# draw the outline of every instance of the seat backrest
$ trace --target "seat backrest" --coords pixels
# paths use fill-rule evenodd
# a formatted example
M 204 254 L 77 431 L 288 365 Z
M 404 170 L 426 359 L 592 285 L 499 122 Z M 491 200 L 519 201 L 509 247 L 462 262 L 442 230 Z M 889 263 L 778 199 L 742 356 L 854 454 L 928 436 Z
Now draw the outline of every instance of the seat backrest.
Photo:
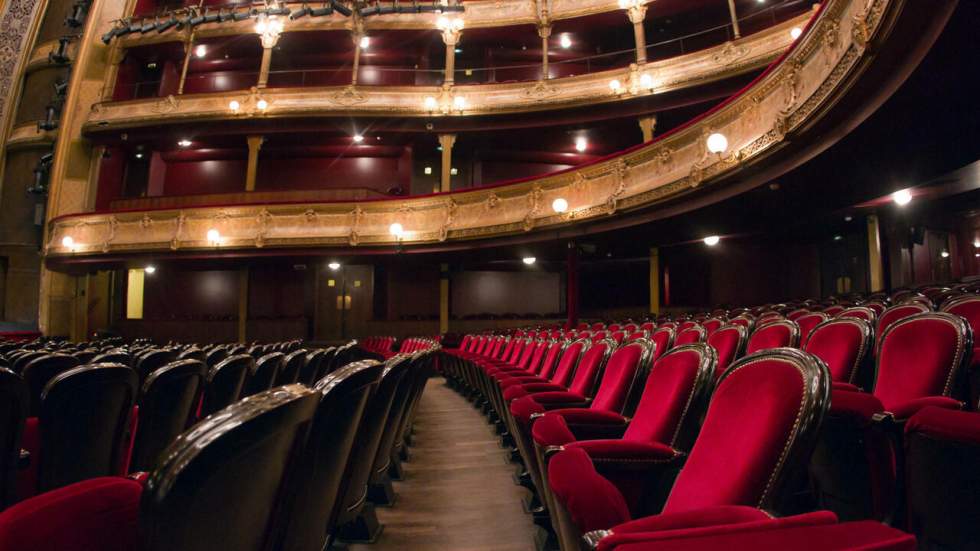
M 206 353 L 201 349 L 196 347 L 192 347 L 184 350 L 178 353 L 175 360 L 180 360 L 191 359 L 203 362 L 206 360 Z
M 148 471 L 154 468 L 161 454 L 188 426 L 194 416 L 203 392 L 207 368 L 201 360 L 185 359 L 173 362 L 158 369 L 149 374 L 142 386 L 139 399 L 139 414 L 135 444 L 130 470 L 134 472 Z
M 42 394 L 39 415 L 41 442 L 38 476 L 38 492 L 44 492 L 90 478 L 117 474 L 122 464 L 123 442 L 137 394 L 138 376 L 131 368 L 118 364 L 92 364 L 71 369 L 56 376 L 46 386 Z
M 874 310 L 863 306 L 852 306 L 838 313 L 836 317 L 865 319 L 864 320 L 870 323 L 874 322 L 877 316 Z
M 254 368 L 255 359 L 247 354 L 239 354 L 230 356 L 220 362 L 208 372 L 204 397 L 201 413 L 202 418 L 230 405 L 239 399 L 249 374 Z
M 698 324 L 696 324 L 679 331 L 674 342 L 674 347 L 704 342 L 708 333 L 705 328 Z
M 962 317 L 943 312 L 928 312 L 904 318 L 890 325 L 882 336 L 877 360 L 874 393 L 887 411 L 909 400 L 932 396 L 949 396 L 962 390 L 959 385 L 966 383 L 959 378 L 965 373 L 965 365 L 972 356 L 973 337 L 972 330 Z
M 522 369 L 528 369 L 535 351 L 538 347 L 539 343 L 533 340 L 529 340 L 525 345 L 516 363 L 517 366 Z
M 17 373 L 23 375 L 26 365 L 35 359 L 52 353 L 47 351 L 27 350 L 14 358 L 12 364 L 12 370 Z
M 794 348 L 799 345 L 800 335 L 800 330 L 796 322 L 784 319 L 780 319 L 758 325 L 749 338 L 746 348 L 746 353 L 749 354 L 773 348 L 789 347 Z
M 334 362 L 337 352 L 337 347 L 329 347 L 324 350 L 323 355 L 315 377 L 314 378 L 314 383 L 334 369 Z
M 698 325 L 698 322 L 693 320 L 687 320 L 682 322 L 676 327 L 678 334 L 689 329 Z
M 527 370 L 536 375 L 540 375 L 540 372 L 543 365 L 543 360 L 548 348 L 549 344 L 547 341 L 541 340 L 535 344 L 532 354 L 527 365 Z
M 134 360 L 131 354 L 121 349 L 111 349 L 94 356 L 89 363 L 116 363 L 132 367 L 134 364 Z
M 655 361 L 674 346 L 676 332 L 674 328 L 669 326 L 661 326 L 652 333 L 650 340 L 654 343 L 655 347 L 653 361 Z
M 949 299 L 941 306 L 940 311 L 946 312 L 957 315 L 965 319 L 975 334 L 980 330 L 980 295 L 975 295 L 971 294 L 957 296 Z
M 714 317 L 706 320 L 701 324 L 705 329 L 708 336 L 709 336 L 719 329 L 725 325 L 725 321 L 720 318 Z
M 55 353 L 36 356 L 25 365 L 21 374 L 28 386 L 29 400 L 29 416 L 38 416 L 40 409 L 40 399 L 46 385 L 56 376 L 79 365 L 78 358 L 64 354 Z
M 23 379 L 9 369 L 0 368 L 0 510 L 14 503 L 16 496 L 15 488 L 18 469 L 22 433 L 25 421 L 28 414 L 29 398 L 27 386 Z
M 713 348 L 705 344 L 692 344 L 674 348 L 655 362 L 651 368 L 633 417 L 624 435 L 623 440 L 648 443 L 653 442 L 663 443 L 684 451 L 689 450 L 695 439 L 701 416 L 708 402 L 716 371 L 717 355 Z
M 638 340 L 616 349 L 608 359 L 596 394 L 590 406 L 591 409 L 604 411 L 623 412 L 627 415 L 631 415 L 636 406 L 649 370 L 655 345 L 647 340 Z
M 716 368 L 714 375 L 716 379 L 720 377 L 731 364 L 735 360 L 744 354 L 747 340 L 747 330 L 744 326 L 738 325 L 726 325 L 709 336 L 706 343 L 713 348 L 717 355 Z
M 880 316 L 884 311 L 887 307 L 885 303 L 878 300 L 871 300 L 861 305 L 870 309 L 875 313 L 876 317 Z
M 278 385 L 297 383 L 301 369 L 305 366 L 307 355 L 307 350 L 300 349 L 291 352 L 283 358 L 281 369 L 274 384 Z
M 855 383 L 871 347 L 871 324 L 864 319 L 839 316 L 819 324 L 810 333 L 802 348 L 821 359 L 828 367 L 833 381 L 838 382 Z
M 585 396 L 591 396 L 608 359 L 615 347 L 611 341 L 599 341 L 592 343 L 582 354 L 568 388 L 571 392 Z
M 297 378 L 297 382 L 310 386 L 314 386 L 317 381 L 316 376 L 320 369 L 322 364 L 325 352 L 323 349 L 316 349 L 306 353 L 306 356 L 303 364 L 300 368 Z
M 572 380 L 581 359 L 584 353 L 592 344 L 590 340 L 586 339 L 580 339 L 571 343 L 566 347 L 563 350 L 550 381 L 561 386 L 568 387 Z
M 246 381 L 242 396 L 245 397 L 270 389 L 275 383 L 282 366 L 285 356 L 279 352 L 273 352 L 262 356 L 256 361 L 254 369 Z
M 317 382 L 315 388 L 319 396 L 319 404 L 308 439 L 290 476 L 290 487 L 284 494 L 285 500 L 277 515 L 276 529 L 277 549 L 300 550 L 318 550 L 323 547 L 326 532 L 335 524 L 340 490 L 356 436 L 368 401 L 380 381 L 385 368 L 383 364 L 375 360 L 362 360 L 340 368 Z
M 174 351 L 162 349 L 154 349 L 139 355 L 136 360 L 135 367 L 141 381 L 145 380 L 148 375 L 153 371 L 171 362 L 175 359 Z
M 778 348 L 763 351 L 736 361 L 721 378 L 714 392 L 698 437 L 672 489 L 664 508 L 663 513 L 685 512 L 712 506 L 739 505 L 778 509 L 785 493 L 796 489 L 786 483 L 789 477 L 799 475 L 809 461 L 816 435 L 829 404 L 831 382 L 826 366 L 816 357 L 796 349 Z
M 158 468 L 147 478 L 141 499 L 139 526 L 141 551 L 232 549 L 239 551 L 257 551 L 268 549 L 272 522 L 277 500 L 282 493 L 284 476 L 295 463 L 299 443 L 303 442 L 319 402 L 319 394 L 300 385 L 290 385 L 266 391 L 236 403 L 205 419 L 183 434 L 164 453 Z
M 794 321 L 798 321 L 802 317 L 806 315 L 811 312 L 806 308 L 797 308 L 786 314 L 786 318 Z
M 921 303 L 915 303 L 908 304 L 900 304 L 888 308 L 879 316 L 875 330 L 876 343 L 875 346 L 875 355 L 877 358 L 877 353 L 881 339 L 884 334 L 891 325 L 900 320 L 910 316 L 931 311 L 929 307 Z
M 228 350 L 222 347 L 216 347 L 209 350 L 208 351 L 205 356 L 205 362 L 208 368 L 212 368 L 218 364 L 221 361 L 228 357 Z
M 814 327 L 830 319 L 829 315 L 823 312 L 810 312 L 794 320 L 800 328 L 800 342 L 806 342 L 807 337 Z
M 411 367 L 411 357 L 399 354 L 386 362 L 384 373 L 376 391 L 368 403 L 351 453 L 349 466 L 345 474 L 341 494 L 342 498 L 337 521 L 341 524 L 356 517 L 366 500 L 367 486 L 385 425 L 393 404 L 395 393 Z
M 539 376 L 546 379 L 550 378 L 554 374 L 563 350 L 565 349 L 566 343 L 560 340 L 556 340 L 548 345 L 540 366 L 539 372 Z

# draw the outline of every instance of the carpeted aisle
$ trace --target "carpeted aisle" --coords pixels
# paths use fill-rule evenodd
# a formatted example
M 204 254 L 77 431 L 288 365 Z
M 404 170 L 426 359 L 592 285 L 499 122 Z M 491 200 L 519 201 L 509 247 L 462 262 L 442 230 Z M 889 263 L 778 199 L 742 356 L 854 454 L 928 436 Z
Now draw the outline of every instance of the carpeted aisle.
M 530 515 L 523 513 L 521 501 L 527 491 L 513 483 L 514 465 L 506 461 L 506 454 L 485 418 L 467 401 L 445 385 L 443 378 L 433 378 L 429 382 L 420 402 L 415 429 L 415 440 L 410 461 L 404 463 L 405 479 L 394 484 L 397 500 L 392 508 L 378 508 L 378 516 L 385 529 L 375 545 L 351 545 L 351 551 L 428 550 L 442 549 L 460 551 L 534 551 L 534 527 Z

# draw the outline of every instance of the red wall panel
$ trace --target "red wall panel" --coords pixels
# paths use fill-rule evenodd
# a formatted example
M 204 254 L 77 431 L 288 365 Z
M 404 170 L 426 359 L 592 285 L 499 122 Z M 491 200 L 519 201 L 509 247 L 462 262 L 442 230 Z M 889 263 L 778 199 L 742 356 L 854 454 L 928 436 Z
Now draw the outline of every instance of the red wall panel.
M 247 160 L 210 160 L 195 162 L 173 162 L 167 163 L 164 187 L 164 195 L 185 195 L 205 193 L 230 193 L 244 191 L 247 166 Z

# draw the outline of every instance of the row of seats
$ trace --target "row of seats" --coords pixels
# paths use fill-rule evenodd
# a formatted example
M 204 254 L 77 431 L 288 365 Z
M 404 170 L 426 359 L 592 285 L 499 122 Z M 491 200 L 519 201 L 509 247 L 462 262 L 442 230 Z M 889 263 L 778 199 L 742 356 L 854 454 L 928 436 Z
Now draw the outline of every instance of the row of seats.
M 337 538 L 355 541 L 373 539 L 379 529 L 372 507 L 391 497 L 390 476 L 399 474 L 398 463 L 406 456 L 412 421 L 438 346 L 395 356 L 383 364 L 374 359 L 354 361 L 330 370 L 310 386 L 289 382 L 249 395 L 207 416 L 180 433 L 147 472 L 127 478 L 94 473 L 11 506 L 0 514 L 0 550 L 177 549 L 261 549 L 320 550 Z M 5 369 L 0 390 L 6 396 L 27 393 L 12 371 Z M 138 378 L 132 367 L 105 364 L 71 369 L 65 375 L 79 370 L 125 372 L 131 384 Z M 107 387 L 74 388 L 75 394 L 95 395 L 105 402 Z M 73 440 L 74 448 L 84 455 L 93 443 L 83 434 Z M 161 377 L 161 372 L 189 362 L 204 365 L 198 360 L 180 360 L 153 372 L 147 381 Z M 84 418 L 86 411 L 75 404 L 71 415 Z M 359 354 L 356 342 L 340 348 Z
M 702 508 L 750 506 L 774 509 L 784 514 L 810 511 L 840 520 L 876 519 L 915 531 L 923 541 L 934 541 L 923 520 L 905 512 L 919 496 L 903 488 L 915 465 L 902 439 L 907 420 L 922 411 L 934 416 L 937 407 L 956 412 L 967 405 L 972 345 L 971 312 L 980 302 L 976 295 L 957 293 L 944 296 L 939 313 L 917 297 L 907 297 L 890 306 L 883 299 L 880 311 L 870 306 L 844 307 L 835 312 L 791 306 L 714 313 L 690 320 L 657 322 L 650 335 L 618 341 L 600 333 L 608 328 L 588 327 L 589 335 L 550 339 L 556 329 L 519 333 L 526 336 L 466 335 L 458 349 L 447 350 L 443 370 L 449 382 L 485 410 L 526 466 L 525 482 L 535 493 L 537 518 L 553 529 L 563 549 L 578 549 L 579 535 L 593 530 L 634 531 L 630 519 L 656 513 L 659 520 L 642 523 L 642 532 L 689 528 L 666 514 L 697 510 L 720 524 L 766 520 L 756 512 L 726 510 L 713 517 Z M 803 403 L 785 402 L 799 384 L 814 395 Z M 779 364 L 791 365 L 804 379 L 776 376 Z M 960 513 L 956 538 L 971 526 Z M 611 549 L 618 540 L 601 537 L 599 546 Z M 792 426 L 793 443 L 784 437 Z

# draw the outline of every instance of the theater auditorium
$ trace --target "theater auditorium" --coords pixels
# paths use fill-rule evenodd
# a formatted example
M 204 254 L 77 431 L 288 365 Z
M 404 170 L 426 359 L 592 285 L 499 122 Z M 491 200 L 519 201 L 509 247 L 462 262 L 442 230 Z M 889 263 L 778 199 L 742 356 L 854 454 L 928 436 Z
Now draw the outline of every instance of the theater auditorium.
M 976 75 L 980 3 L 973 0 L 0 0 L 0 551 L 980 551 L 980 80 Z

